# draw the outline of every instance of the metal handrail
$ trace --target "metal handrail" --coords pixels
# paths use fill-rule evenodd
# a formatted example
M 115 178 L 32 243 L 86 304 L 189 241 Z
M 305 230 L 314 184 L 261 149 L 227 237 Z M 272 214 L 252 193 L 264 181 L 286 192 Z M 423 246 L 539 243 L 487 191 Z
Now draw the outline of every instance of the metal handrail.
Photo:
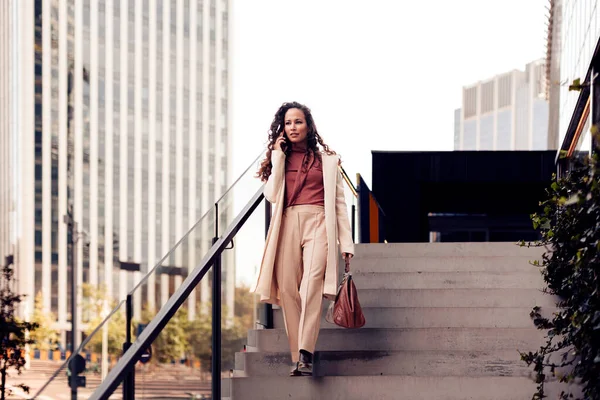
M 134 286 L 128 293 L 126 299 L 121 300 L 117 306 L 109 314 L 78 347 L 77 351 L 72 353 L 65 361 L 52 375 L 42 387 L 32 398 L 37 398 L 64 369 L 68 364 L 74 355 L 79 353 L 109 318 L 127 301 L 127 307 L 131 307 L 132 295 L 144 284 L 148 281 L 150 276 L 169 259 L 180 246 L 200 224 L 214 209 L 211 208 L 205 212 L 169 250 Z M 259 154 L 221 196 L 216 202 L 217 205 L 246 174 L 256 163 L 260 158 L 264 156 L 265 150 L 263 149 Z M 127 331 L 130 331 L 130 327 L 128 324 Z
M 339 164 L 338 168 L 340 171 L 342 175 L 342 176 L 350 188 L 350 189 L 355 197 L 358 197 L 358 194 L 357 189 L 352 182 L 349 177 L 344 168 L 340 165 Z
M 255 193 L 240 213 L 232 222 L 224 233 L 215 243 L 197 267 L 193 270 L 141 333 L 135 342 L 130 346 L 104 380 L 91 396 L 89 400 L 100 400 L 108 399 L 130 372 L 142 354 L 154 341 L 167 324 L 214 264 L 219 262 L 222 253 L 264 198 L 263 191 L 263 185 L 259 190 Z M 217 371 L 213 365 L 213 385 L 220 385 L 220 367 Z M 213 351 L 213 358 L 218 358 L 217 364 L 220 365 L 220 351 Z M 216 322 L 213 316 L 213 331 L 215 328 L 215 323 L 220 324 L 220 315 Z

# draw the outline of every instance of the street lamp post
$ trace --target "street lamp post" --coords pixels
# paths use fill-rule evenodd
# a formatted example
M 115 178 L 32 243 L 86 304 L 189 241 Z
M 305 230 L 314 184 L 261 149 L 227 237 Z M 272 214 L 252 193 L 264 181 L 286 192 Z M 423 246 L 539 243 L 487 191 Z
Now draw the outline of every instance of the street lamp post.
M 77 305 L 77 245 L 81 232 L 78 231 L 77 223 L 74 218 L 75 201 L 73 200 L 68 205 L 67 214 L 63 216 L 63 220 L 67 225 L 70 239 L 71 251 L 71 313 L 72 349 L 71 364 L 75 364 L 74 363 L 78 342 Z M 67 134 L 71 135 L 71 121 L 74 115 L 73 98 L 72 94 L 75 88 L 74 65 L 71 63 L 69 67 L 67 86 L 68 109 L 67 110 Z M 75 146 L 73 146 L 73 153 L 68 155 L 68 160 L 67 169 L 72 181 L 72 189 L 75 190 L 75 175 L 74 160 L 71 162 L 71 157 L 75 158 Z M 71 400 L 77 400 L 77 382 L 74 365 L 70 365 L 71 377 L 70 385 L 71 389 Z M 85 67 L 82 70 L 83 80 L 89 84 L 89 75 Z M 75 143 L 75 134 L 73 131 L 73 143 Z M 67 196 L 72 197 L 69 192 L 67 189 Z
M 77 306 L 77 243 L 79 239 L 80 233 L 78 230 L 77 222 L 75 222 L 71 211 L 69 209 L 68 214 L 64 216 L 64 221 L 67 225 L 70 233 L 71 257 L 71 332 L 72 330 L 71 350 L 72 354 L 71 359 L 73 360 L 77 350 L 78 342 Z M 71 400 L 77 400 L 77 382 L 76 375 L 72 366 L 69 366 L 71 373 L 70 388 L 71 386 Z

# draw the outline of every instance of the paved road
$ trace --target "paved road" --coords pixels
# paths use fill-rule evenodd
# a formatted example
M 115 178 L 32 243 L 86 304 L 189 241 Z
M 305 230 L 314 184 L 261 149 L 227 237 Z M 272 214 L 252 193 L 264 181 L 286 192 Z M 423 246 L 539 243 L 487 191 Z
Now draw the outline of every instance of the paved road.
M 180 365 L 173 365 L 158 367 L 154 365 L 145 365 L 136 367 L 136 399 L 152 399 L 156 400 L 171 399 L 191 399 L 191 394 L 204 395 L 206 399 L 210 399 L 211 387 L 211 380 L 201 379 L 199 371 Z M 9 379 L 8 383 L 14 385 L 22 382 L 31 388 L 29 396 L 17 389 L 10 399 L 29 399 L 46 383 L 61 364 L 53 361 L 32 361 L 32 368 L 18 376 L 13 373 Z M 37 399 L 42 400 L 67 400 L 72 399 L 66 376 L 63 370 L 43 392 Z M 100 383 L 100 375 L 89 372 L 86 376 L 87 382 L 86 387 L 78 389 L 78 399 L 87 399 Z M 121 399 L 121 387 L 113 395 L 110 399 Z

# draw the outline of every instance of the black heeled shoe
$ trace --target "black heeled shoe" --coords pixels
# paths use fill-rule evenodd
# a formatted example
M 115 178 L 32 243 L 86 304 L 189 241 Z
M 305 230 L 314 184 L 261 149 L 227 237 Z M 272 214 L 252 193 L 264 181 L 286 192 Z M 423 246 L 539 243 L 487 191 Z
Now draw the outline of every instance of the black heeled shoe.
M 295 367 L 290 371 L 289 376 L 293 377 L 296 376 L 301 376 L 301 374 L 298 369 L 299 367 L 299 362 L 296 362 Z
M 300 355 L 297 369 L 301 376 L 313 376 L 313 354 L 305 350 L 300 350 Z

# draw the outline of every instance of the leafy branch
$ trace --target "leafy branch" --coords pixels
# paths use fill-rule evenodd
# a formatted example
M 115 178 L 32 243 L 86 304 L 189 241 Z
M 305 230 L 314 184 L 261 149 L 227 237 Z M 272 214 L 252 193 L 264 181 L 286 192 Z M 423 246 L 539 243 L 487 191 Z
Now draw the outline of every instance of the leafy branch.
M 598 153 L 581 160 L 573 160 L 573 167 L 564 178 L 555 178 L 546 192 L 546 198 L 540 202 L 540 211 L 530 216 L 534 227 L 541 232 L 541 241 L 521 245 L 534 246 L 544 246 L 546 250 L 541 260 L 533 263 L 540 266 L 547 287 L 544 291 L 559 298 L 558 309 L 550 318 L 542 317 L 539 306 L 534 308 L 529 315 L 538 329 L 547 331 L 547 342 L 536 352 L 521 353 L 521 359 L 534 369 L 538 386 L 532 399 L 545 399 L 545 383 L 550 376 L 560 382 L 578 384 L 581 388 L 585 399 L 600 400 L 600 312 L 600 254 L 600 165 Z M 563 391 L 560 395 L 560 399 L 571 399 L 574 395 Z M 592 129 L 592 135 L 596 136 L 599 129 Z M 577 79 L 573 85 L 581 85 Z
M 16 312 L 17 306 L 21 303 L 24 296 L 14 293 L 15 282 L 13 266 L 9 264 L 2 267 L 0 271 L 0 372 L 1 376 L 0 395 L 0 400 L 5 400 L 7 393 L 10 397 L 11 392 L 6 385 L 9 369 L 15 369 L 19 375 L 26 364 L 25 354 L 26 346 L 36 343 L 29 335 L 38 328 L 38 324 L 34 322 L 27 322 L 19 319 Z M 13 386 L 20 387 L 24 392 L 28 393 L 29 389 L 25 384 L 18 384 Z

